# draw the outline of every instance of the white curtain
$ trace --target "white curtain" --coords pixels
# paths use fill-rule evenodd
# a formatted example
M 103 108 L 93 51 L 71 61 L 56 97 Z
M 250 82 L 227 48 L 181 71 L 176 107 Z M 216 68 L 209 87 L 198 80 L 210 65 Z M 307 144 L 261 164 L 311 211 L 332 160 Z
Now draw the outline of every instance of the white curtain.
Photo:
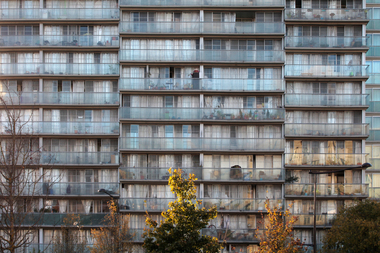
M 81 200 L 82 203 L 85 209 L 85 213 L 88 214 L 90 213 L 91 206 L 93 202 L 93 200 Z

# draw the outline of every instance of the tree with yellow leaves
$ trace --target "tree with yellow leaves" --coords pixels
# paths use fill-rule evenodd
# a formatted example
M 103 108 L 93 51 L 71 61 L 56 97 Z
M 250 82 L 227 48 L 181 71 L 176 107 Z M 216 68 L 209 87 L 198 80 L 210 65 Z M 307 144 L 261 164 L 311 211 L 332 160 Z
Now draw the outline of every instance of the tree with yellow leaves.
M 292 216 L 288 208 L 283 213 L 278 207 L 273 207 L 273 210 L 269 205 L 269 201 L 266 201 L 265 206 L 267 213 L 264 233 L 261 234 L 260 238 L 259 253 L 296 253 L 305 252 L 303 245 L 299 239 L 294 239 L 293 234 L 293 225 L 297 220 L 297 216 Z M 257 231 L 259 235 L 259 230 L 257 230 Z
M 91 232 L 94 242 L 93 246 L 91 249 L 91 253 L 129 253 L 133 252 L 133 247 L 132 240 L 134 235 L 130 232 L 129 225 L 129 215 L 122 215 L 117 212 L 117 204 L 112 200 L 109 204 L 110 214 L 106 215 L 104 219 L 103 227 L 96 229 L 92 229 Z
M 196 188 L 193 181 L 197 180 L 194 175 L 190 174 L 188 179 L 183 179 L 181 169 L 173 170 L 169 169 L 170 176 L 169 180 L 169 184 L 172 192 L 176 194 L 177 198 L 174 202 L 169 202 L 169 209 L 161 214 L 165 219 L 160 224 L 148 217 L 145 223 L 150 227 L 144 233 L 144 247 L 148 253 L 196 253 L 200 252 L 207 253 L 215 253 L 220 251 L 221 247 L 216 237 L 201 235 L 200 230 L 206 227 L 209 221 L 217 217 L 217 211 L 215 206 L 207 210 L 206 208 L 199 208 L 202 202 L 196 199 Z

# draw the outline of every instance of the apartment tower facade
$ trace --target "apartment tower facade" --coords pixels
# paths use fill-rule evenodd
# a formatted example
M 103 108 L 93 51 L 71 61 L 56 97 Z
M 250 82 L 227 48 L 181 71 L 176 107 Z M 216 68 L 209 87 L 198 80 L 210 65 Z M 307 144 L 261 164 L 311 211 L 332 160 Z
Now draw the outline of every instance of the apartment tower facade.
M 205 207 L 218 206 L 218 216 L 201 232 L 227 242 L 224 252 L 256 252 L 265 221 L 264 203 L 268 199 L 271 206 L 285 208 L 292 203 L 291 213 L 299 216 L 294 234 L 311 249 L 313 241 L 313 211 L 317 212 L 317 248 L 339 207 L 350 204 L 353 200 L 379 196 L 376 190 L 379 185 L 376 163 L 378 142 L 376 127 L 378 114 L 377 93 L 379 51 L 377 49 L 376 4 L 358 0 L 185 0 L 56 1 L 50 0 L 12 1 L 1 1 L 0 76 L 4 96 L 11 92 L 19 94 L 18 108 L 32 121 L 34 132 L 42 149 L 39 170 L 49 174 L 44 179 L 47 183 L 60 179 L 49 190 L 44 213 L 56 220 L 70 213 L 81 214 L 81 235 L 91 244 L 90 229 L 100 226 L 100 220 L 108 213 L 107 202 L 110 196 L 97 190 L 102 189 L 119 200 L 119 211 L 130 215 L 130 227 L 135 233 L 136 252 L 143 252 L 141 234 L 145 226 L 146 210 L 155 220 L 161 220 L 160 214 L 175 197 L 167 185 L 169 168 L 181 168 L 185 174 L 194 173 L 197 178 L 197 195 Z M 45 247 L 59 228 L 53 221 L 47 221 L 38 229 L 34 242 L 28 249 Z M 313 204 L 313 178 L 310 171 L 333 171 L 317 177 L 317 205 Z M 375 165 L 367 173 L 359 167 L 367 161 Z M 343 172 L 333 172 L 345 168 L 354 168 Z

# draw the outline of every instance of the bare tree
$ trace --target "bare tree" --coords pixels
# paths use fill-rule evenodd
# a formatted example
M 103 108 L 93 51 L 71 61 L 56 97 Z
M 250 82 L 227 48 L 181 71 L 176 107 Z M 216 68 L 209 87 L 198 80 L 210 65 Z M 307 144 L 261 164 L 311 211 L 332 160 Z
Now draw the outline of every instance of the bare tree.
M 49 193 L 52 182 L 48 183 L 42 183 L 45 175 L 44 170 L 40 168 L 40 150 L 39 138 L 34 134 L 38 126 L 34 125 L 33 118 L 33 113 L 26 113 L 26 110 L 22 108 L 22 94 L 11 90 L 9 86 L 3 85 L 3 94 L 0 98 L 0 132 L 1 136 L 0 143 L 0 252 L 5 252 L 14 253 L 22 248 L 28 247 L 34 242 L 38 235 L 38 228 L 43 220 L 45 198 Z M 33 112 L 29 106 L 29 111 Z
M 63 219 L 63 223 L 60 231 L 55 231 L 60 233 L 55 234 L 53 239 L 52 246 L 52 253 L 65 253 L 70 252 L 81 253 L 90 252 L 86 245 L 86 239 L 81 235 L 80 216 L 81 215 L 69 214 Z

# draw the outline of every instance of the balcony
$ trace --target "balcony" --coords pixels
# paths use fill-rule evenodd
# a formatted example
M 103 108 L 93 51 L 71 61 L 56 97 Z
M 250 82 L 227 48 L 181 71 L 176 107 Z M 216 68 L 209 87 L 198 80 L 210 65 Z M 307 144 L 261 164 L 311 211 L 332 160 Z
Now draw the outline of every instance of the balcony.
M 317 65 L 295 64 L 285 64 L 285 76 L 288 77 L 314 78 L 322 77 L 331 77 L 340 78 L 344 77 L 367 78 L 367 65 Z
M 285 156 L 285 165 L 290 167 L 295 166 L 304 166 L 308 167 L 313 166 L 345 166 L 360 166 L 366 162 L 366 154 L 339 153 L 314 153 L 310 154 L 296 153 L 286 153 Z
M 129 150 L 138 151 L 136 150 L 163 151 L 169 150 L 176 151 L 180 151 L 184 150 L 193 151 L 260 151 L 284 152 L 284 139 L 263 139 L 265 138 L 254 139 L 240 138 L 242 139 L 232 138 L 182 138 L 178 137 L 174 138 L 168 137 L 157 138 L 147 137 L 121 137 L 119 140 L 119 150 Z
M 365 111 L 368 112 L 379 112 L 380 110 L 380 101 L 369 101 L 369 108 Z
M 380 158 L 376 158 L 378 157 L 374 158 L 370 158 L 367 160 L 369 160 L 368 162 L 372 164 L 372 169 L 377 170 L 379 170 L 380 168 Z
M 280 22 L 263 23 L 249 22 L 179 22 L 130 22 L 122 21 L 119 27 L 121 33 L 131 34 L 129 33 L 155 34 L 219 34 L 268 34 L 284 34 L 284 23 Z
M 366 84 L 380 85 L 380 74 L 376 73 L 375 74 L 373 73 L 368 73 L 369 77 L 369 78 L 366 82 Z M 371 103 L 370 106 L 371 108 Z
M 182 168 L 181 169 L 186 177 L 190 174 L 195 174 L 196 178 L 200 181 L 233 181 L 256 182 L 282 182 L 285 178 L 285 174 L 283 169 L 279 168 L 262 169 L 256 168 L 257 169 L 247 168 L 202 168 Z M 162 180 L 167 181 L 169 177 L 168 168 L 125 168 L 121 167 L 119 170 L 120 181 L 128 181 L 145 180 L 160 181 Z
M 261 108 L 257 109 L 255 108 L 247 109 L 230 108 L 232 109 L 222 108 L 215 109 L 211 108 L 145 108 L 137 107 L 133 108 L 127 107 L 121 107 L 119 110 L 119 118 L 122 120 L 166 120 L 171 121 L 175 120 L 180 121 L 184 121 L 188 120 L 192 121 L 196 120 L 203 121 L 243 121 L 247 122 L 264 121 L 277 121 L 279 122 L 284 121 L 284 109 L 265 109 Z
M 112 75 L 119 76 L 119 64 L 113 63 L 98 64 L 90 63 L 0 63 L 0 75 L 65 75 L 97 75 L 95 76 L 103 75 Z
M 92 135 L 96 134 L 103 135 L 119 135 L 119 122 L 54 122 L 32 122 L 34 121 L 25 122 L 21 121 L 16 124 L 16 132 L 23 134 L 27 134 L 44 135 L 42 134 L 51 135 L 79 135 L 88 134 Z M 12 133 L 8 120 L 0 123 L 0 134 L 6 135 Z
M 59 165 L 93 165 L 91 166 L 98 165 L 119 165 L 119 156 L 118 152 L 41 152 L 41 159 L 40 164 Z
M 46 188 L 42 187 L 44 194 L 51 196 L 63 195 L 66 196 L 81 196 L 88 195 L 92 196 L 109 197 L 107 194 L 97 192 L 100 189 L 106 189 L 110 194 L 115 195 L 119 195 L 119 183 L 111 182 L 113 183 L 97 183 L 77 182 L 79 183 L 71 182 L 58 182 L 51 185 L 46 184 Z
M 190 1 L 180 0 L 175 1 L 171 0 L 120 0 L 120 6 L 132 7 L 136 6 L 137 7 L 153 7 L 151 6 L 160 7 L 271 7 L 284 6 L 286 1 L 280 0 L 268 0 L 270 1 L 260 0 L 255 1 L 249 0 L 194 0 Z
M 366 107 L 367 105 L 366 98 L 369 94 L 293 94 L 289 93 L 285 95 L 285 107 L 303 107 L 307 106 L 314 107 L 335 107 L 333 106 L 342 107 Z
M 317 197 L 344 197 L 359 198 L 363 198 L 368 197 L 368 184 L 334 184 L 324 183 L 326 184 L 318 183 L 316 191 Z M 285 197 L 308 197 L 310 198 L 314 196 L 314 184 L 285 184 Z
M 206 228 L 201 230 L 201 234 L 210 236 L 215 237 L 221 242 L 225 241 L 230 242 L 238 242 L 236 243 L 243 242 L 252 243 L 261 241 L 259 240 L 260 236 L 258 235 L 259 238 L 256 238 L 256 235 L 262 231 L 257 231 L 257 229 L 239 229 L 227 228 L 229 229 L 223 228 Z
M 1 93 L 1 97 L 3 98 L 6 103 L 14 105 L 32 105 L 36 104 L 47 105 L 107 105 L 112 105 L 119 106 L 119 93 L 114 92 L 38 92 L 21 92 L 19 93 Z
M 363 21 L 367 20 L 367 11 L 364 9 L 316 9 L 312 8 L 308 9 L 302 9 L 299 8 L 295 9 L 285 9 L 285 20 L 288 21 L 319 21 L 319 22 L 330 21 L 334 22 L 341 21 L 350 21 L 348 22 L 357 21 Z
M 294 216 L 298 217 L 298 219 L 293 225 L 293 226 L 298 227 L 312 227 L 314 224 L 314 216 L 311 212 L 311 214 L 292 214 L 292 216 Z M 328 226 L 332 226 L 333 221 L 336 215 L 337 214 L 316 214 L 316 226 L 321 226 L 325 227 Z
M 277 51 L 269 50 L 271 51 L 233 50 L 210 50 L 188 49 L 121 49 L 119 55 L 120 61 L 133 62 L 143 61 L 144 62 L 216 62 L 250 62 L 254 63 L 259 62 L 263 62 L 284 63 L 284 51 Z
M 26 214 L 20 214 L 21 224 L 26 226 L 30 225 L 45 226 L 60 226 L 64 223 L 64 219 L 71 214 L 63 213 L 43 213 L 45 214 L 37 213 L 30 213 Z M 98 226 L 103 224 L 104 217 L 108 214 L 102 213 L 80 214 L 75 213 L 80 217 L 78 222 L 80 226 Z M 5 219 L 5 217 L 2 218 Z M 17 220 L 17 215 L 16 218 Z
M 351 36 L 310 36 L 285 36 L 285 42 L 286 48 L 314 48 L 318 49 L 322 48 L 323 49 L 332 48 L 336 50 L 340 48 L 367 48 L 367 37 Z
M 284 80 L 276 79 L 236 79 L 214 78 L 206 78 L 202 79 L 194 78 L 166 78 L 161 79 L 157 78 L 123 78 L 119 80 L 119 91 L 140 90 L 168 90 L 181 91 L 190 90 L 188 91 L 200 90 L 205 92 L 210 91 L 229 91 L 227 92 L 235 91 L 239 92 L 243 91 L 258 92 L 284 92 Z
M 335 123 L 337 124 L 329 123 L 293 123 L 295 124 L 285 123 L 285 136 L 290 137 L 288 136 L 307 137 L 319 137 L 317 138 L 324 137 L 366 137 L 369 133 L 368 128 L 368 124 L 343 124 Z
M 3 8 L 1 11 L 0 19 L 3 20 L 67 20 L 119 20 L 119 8 L 112 9 L 102 8 L 93 9 L 85 8 L 61 8 L 48 9 L 32 8 L 34 9 L 17 8 L 13 9 L 9 8 Z
M 63 36 L 45 35 L 15 35 L 13 36 L 2 36 L 0 40 L 0 47 L 108 47 L 119 48 L 119 35 L 105 36 L 81 35 L 67 35 Z
M 225 199 L 221 198 L 215 199 L 205 198 L 203 199 L 197 199 L 202 201 L 200 207 L 211 208 L 212 206 L 216 206 L 219 212 L 227 211 L 234 212 L 260 212 L 265 210 L 265 205 L 266 199 Z M 143 212 L 147 211 L 151 212 L 152 211 L 161 212 L 164 210 L 168 209 L 169 202 L 173 202 L 177 199 L 169 198 L 128 198 L 119 200 L 120 210 L 129 212 L 130 211 L 139 211 Z M 281 199 L 272 199 L 268 200 L 271 207 L 276 206 L 282 210 L 284 201 Z

